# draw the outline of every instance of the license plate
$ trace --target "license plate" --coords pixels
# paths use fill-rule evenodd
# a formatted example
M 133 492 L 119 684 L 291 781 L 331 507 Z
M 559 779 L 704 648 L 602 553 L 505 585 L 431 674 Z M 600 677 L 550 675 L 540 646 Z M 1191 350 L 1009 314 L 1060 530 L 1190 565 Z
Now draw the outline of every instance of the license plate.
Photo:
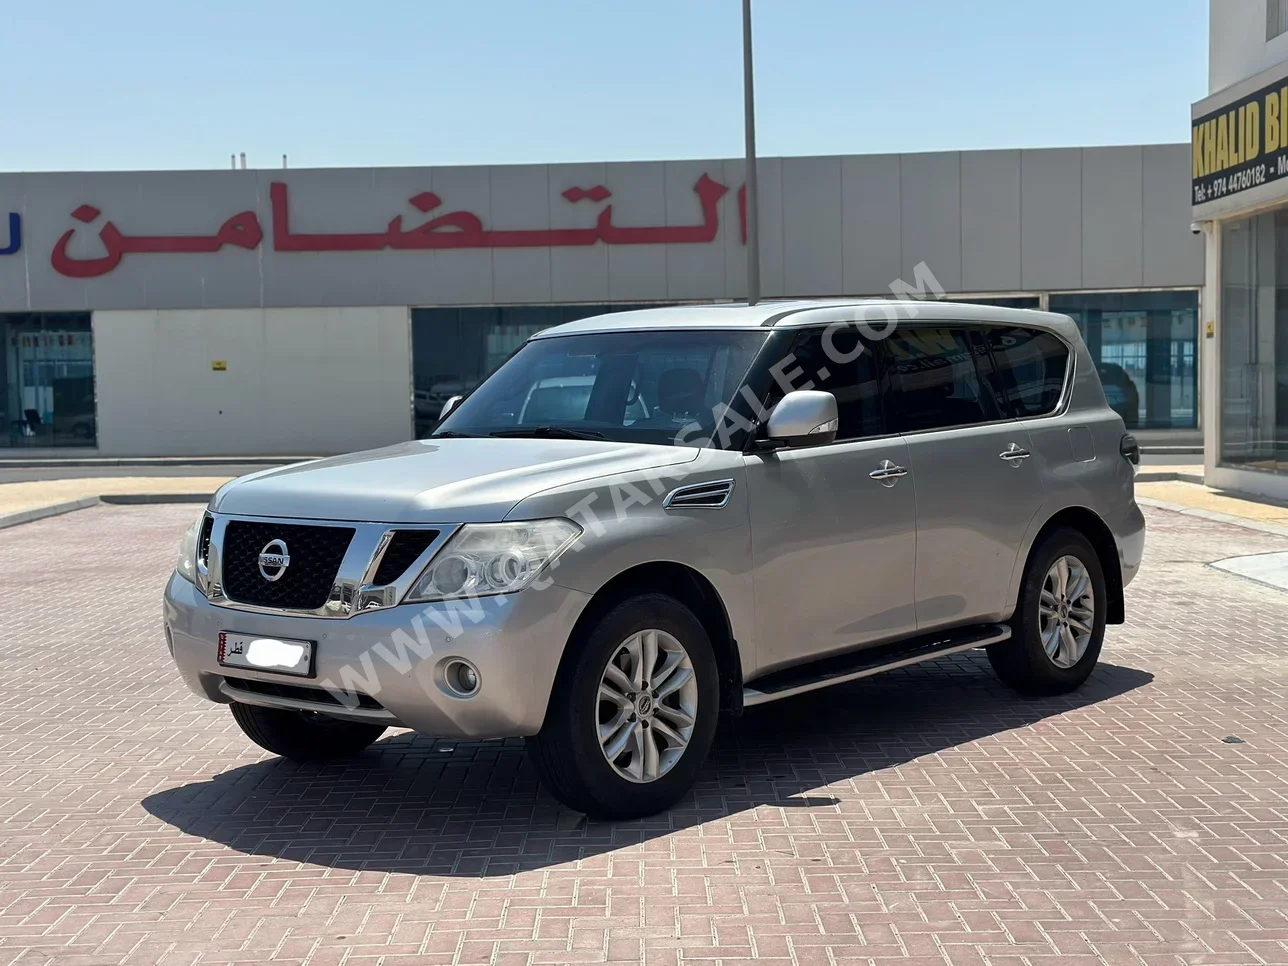
M 314 643 L 310 641 L 272 638 L 229 632 L 219 632 L 218 663 L 223 666 L 273 672 L 312 678 L 314 673 L 313 666 Z

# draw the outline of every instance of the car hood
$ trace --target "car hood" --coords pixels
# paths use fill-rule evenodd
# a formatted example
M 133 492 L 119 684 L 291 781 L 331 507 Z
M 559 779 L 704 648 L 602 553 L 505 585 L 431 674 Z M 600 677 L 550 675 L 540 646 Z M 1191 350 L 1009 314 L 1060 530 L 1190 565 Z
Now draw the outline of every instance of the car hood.
M 213 496 L 211 510 L 236 515 L 398 523 L 456 523 L 501 521 L 519 501 L 547 489 L 611 475 L 690 462 L 700 453 L 696 448 L 587 440 L 451 438 L 410 441 L 379 449 L 265 470 L 227 483 Z

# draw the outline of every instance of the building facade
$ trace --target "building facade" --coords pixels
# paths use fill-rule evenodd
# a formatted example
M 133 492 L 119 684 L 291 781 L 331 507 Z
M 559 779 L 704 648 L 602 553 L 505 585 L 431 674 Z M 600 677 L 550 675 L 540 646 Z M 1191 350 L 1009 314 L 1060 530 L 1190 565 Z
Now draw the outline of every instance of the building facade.
M 0 330 L 6 357 L 0 372 L 0 448 L 84 446 L 110 456 L 324 454 L 371 447 L 426 433 L 447 397 L 469 389 L 530 334 L 556 322 L 634 306 L 739 300 L 745 292 L 743 165 L 734 160 L 471 167 L 0 174 Z M 762 284 L 765 297 L 889 295 L 897 281 L 957 298 L 1054 309 L 1077 319 L 1099 365 L 1112 404 L 1139 429 L 1184 429 L 1199 426 L 1199 293 L 1205 282 L 1203 240 L 1190 232 L 1191 213 L 1181 194 L 1192 151 L 1180 145 L 761 159 Z
M 1211 485 L 1288 499 L 1288 0 L 1211 0 L 1209 96 L 1192 106 L 1191 197 L 1193 226 L 1206 238 L 1206 279 L 1203 294 L 1203 369 L 1205 480 Z

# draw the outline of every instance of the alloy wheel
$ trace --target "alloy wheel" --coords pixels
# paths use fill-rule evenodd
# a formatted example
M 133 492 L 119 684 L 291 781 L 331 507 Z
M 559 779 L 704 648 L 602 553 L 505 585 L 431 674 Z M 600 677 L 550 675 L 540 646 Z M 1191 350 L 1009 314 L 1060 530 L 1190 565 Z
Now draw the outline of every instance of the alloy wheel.
M 1057 559 L 1051 566 L 1044 580 L 1039 603 L 1039 623 L 1041 640 L 1047 656 L 1058 668 L 1069 668 L 1078 663 L 1086 652 L 1094 632 L 1096 611 L 1092 580 L 1085 566 L 1077 557 L 1066 555 Z
M 604 756 L 619 776 L 635 783 L 651 783 L 669 772 L 683 755 L 693 735 L 698 703 L 697 681 L 691 657 L 677 638 L 661 629 L 644 629 L 630 636 L 617 647 L 605 667 L 598 690 L 598 739 Z

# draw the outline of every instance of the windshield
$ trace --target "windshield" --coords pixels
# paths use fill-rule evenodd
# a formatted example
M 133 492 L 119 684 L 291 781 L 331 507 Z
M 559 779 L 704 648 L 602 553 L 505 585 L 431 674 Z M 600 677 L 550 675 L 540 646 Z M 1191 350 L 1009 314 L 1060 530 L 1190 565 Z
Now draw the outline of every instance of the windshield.
M 701 445 L 710 440 L 719 414 L 735 395 L 768 333 L 755 331 L 640 331 L 557 336 L 528 342 L 458 406 L 440 426 L 435 435 L 509 436 L 565 434 L 630 442 Z

